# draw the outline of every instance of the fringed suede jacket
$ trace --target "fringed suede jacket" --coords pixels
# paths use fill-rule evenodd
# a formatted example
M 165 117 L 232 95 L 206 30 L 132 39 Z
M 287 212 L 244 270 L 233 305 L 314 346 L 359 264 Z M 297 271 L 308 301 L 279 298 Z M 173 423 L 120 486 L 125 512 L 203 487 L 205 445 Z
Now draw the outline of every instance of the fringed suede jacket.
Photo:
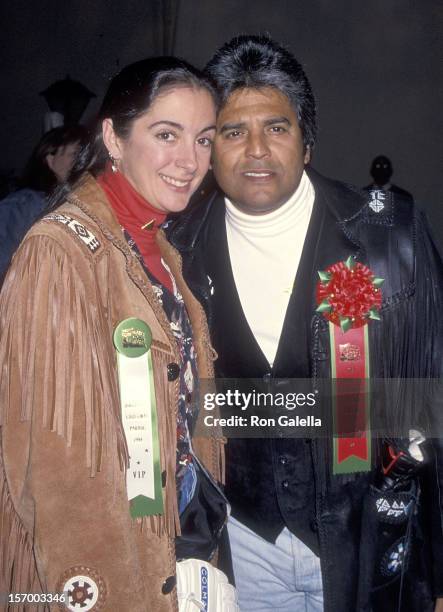
M 178 380 L 168 375 L 168 366 L 180 361 L 177 344 L 165 314 L 140 263 L 129 247 L 105 195 L 92 177 L 88 175 L 64 205 L 44 217 L 31 229 L 17 252 L 5 280 L 0 300 L 0 594 L 0 610 L 59 610 L 56 597 L 65 588 L 66 609 L 117 612 L 169 612 L 177 610 L 174 537 L 180 533 L 175 476 L 176 465 Z M 145 321 L 152 333 L 152 355 L 157 406 L 164 514 L 131 519 L 125 477 L 129 454 L 121 420 L 116 355 L 112 337 L 117 324 L 131 316 Z M 199 376 L 212 377 L 213 359 L 204 312 L 182 279 L 180 257 L 159 231 L 158 240 L 163 259 L 167 262 L 182 295 L 192 324 Z M 217 481 L 221 480 L 221 445 L 216 439 L 194 440 L 193 449 Z M 41 594 L 24 600 L 14 594 Z
M 332 435 L 311 439 L 312 477 L 314 481 L 312 507 L 321 563 L 326 612 L 434 612 L 435 598 L 443 596 L 443 493 L 442 396 L 438 384 L 443 364 L 443 269 L 422 217 L 409 202 L 397 201 L 392 194 L 377 193 L 370 195 L 350 186 L 323 178 L 311 169 L 307 171 L 315 190 L 314 210 L 309 230 L 310 244 L 305 244 L 301 262 L 303 283 L 296 282 L 293 291 L 302 297 L 290 302 L 280 345 L 286 355 L 285 370 L 291 373 L 291 363 L 308 347 L 309 376 L 315 381 L 328 381 L 333 374 L 328 322 L 317 308 L 316 288 L 319 282 L 318 271 L 349 258 L 367 265 L 375 276 L 384 279 L 379 320 L 371 320 L 368 325 L 371 378 L 398 382 L 397 392 L 391 398 L 374 406 L 384 431 L 426 425 L 426 464 L 403 495 L 384 493 L 376 486 L 382 472 L 383 433 L 374 436 L 370 471 L 351 474 L 334 474 Z M 166 228 L 168 239 L 182 253 L 184 278 L 206 309 L 213 345 L 220 356 L 215 365 L 217 376 L 238 377 L 254 350 L 254 344 L 248 340 L 248 355 L 236 337 L 248 338 L 247 327 L 235 320 L 233 302 L 239 298 L 223 293 L 221 287 L 236 291 L 231 272 L 216 272 L 223 281 L 218 285 L 212 272 L 215 257 L 229 265 L 226 240 L 217 238 L 225 232 L 224 194 L 216 194 L 205 203 L 188 211 Z M 227 454 L 227 491 L 229 499 L 230 480 L 241 470 L 245 500 L 257 499 L 256 484 L 260 474 L 270 473 L 263 466 L 266 443 L 253 446 L 254 440 L 229 440 L 228 446 L 235 442 L 235 458 L 245 458 L 235 467 Z M 255 512 L 254 504 L 241 503 L 240 478 L 235 481 L 237 501 L 244 517 Z M 285 464 L 287 484 L 297 480 Z M 272 478 L 265 485 L 273 490 L 278 488 Z M 426 381 L 415 386 L 408 383 L 412 378 Z M 266 281 L 264 277 L 262 297 L 266 300 Z M 278 454 L 270 464 L 278 465 Z M 275 493 L 268 490 L 269 502 Z

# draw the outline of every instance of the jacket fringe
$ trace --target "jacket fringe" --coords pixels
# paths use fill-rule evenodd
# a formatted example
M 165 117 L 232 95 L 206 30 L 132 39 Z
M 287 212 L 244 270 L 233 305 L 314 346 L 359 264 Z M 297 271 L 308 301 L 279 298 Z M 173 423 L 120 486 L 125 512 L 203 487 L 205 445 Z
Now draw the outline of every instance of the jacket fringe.
M 399 295 L 388 298 L 381 309 L 381 322 L 374 321 L 369 324 L 371 352 L 370 376 L 376 379 L 378 399 L 371 403 L 371 428 L 377 435 L 372 461 L 374 467 L 379 464 L 379 451 L 384 437 L 406 438 L 410 428 L 422 430 L 426 437 L 433 437 L 433 423 L 440 418 L 438 414 L 441 391 L 441 380 L 443 357 L 442 345 L 443 327 L 441 288 L 443 284 L 443 267 L 438 268 L 434 262 L 441 261 L 424 229 L 424 221 L 418 217 L 415 221 L 415 245 L 416 249 L 414 282 Z M 366 476 L 358 474 L 335 475 L 336 480 L 343 485 Z M 372 424 L 382 425 L 376 433 Z
M 443 355 L 441 338 L 443 337 L 441 286 L 443 282 L 443 269 L 436 268 L 432 244 L 425 232 L 421 222 L 416 219 L 415 234 L 417 254 L 416 258 L 415 281 L 405 292 L 401 300 L 396 301 L 396 296 L 392 297 L 381 311 L 382 325 L 373 325 L 370 329 L 373 343 L 371 368 L 375 376 L 386 379 L 391 387 L 396 387 L 395 393 L 390 392 L 389 399 L 394 399 L 395 403 L 385 400 L 383 421 L 394 432 L 401 432 L 405 424 L 412 427 L 415 425 L 429 431 L 429 424 L 433 417 L 439 378 L 442 372 Z
M 4 474 L 3 465 L 0 458 L 0 540 L 1 544 L 0 553 L 0 593 L 4 596 L 10 593 L 36 593 L 43 592 L 37 572 L 32 543 L 32 538 L 22 523 L 13 505 Z M 20 612 L 25 609 L 25 605 L 14 604 L 11 608 Z M 0 610 L 8 610 L 10 606 L 5 601 L 0 601 Z M 30 609 L 26 603 L 26 610 Z
M 77 276 L 74 265 L 53 240 L 41 236 L 28 239 L 16 257 L 16 264 L 6 278 L 0 302 L 2 341 L 0 345 L 0 363 L 2 367 L 0 383 L 0 425 L 7 423 L 12 405 L 21 406 L 17 415 L 21 421 L 38 420 L 42 426 L 49 429 L 65 439 L 69 447 L 73 442 L 74 422 L 84 422 L 85 463 L 93 477 L 100 470 L 105 458 L 113 460 L 117 445 L 117 460 L 122 470 L 128 463 L 128 453 L 119 415 L 117 382 L 113 373 L 109 356 L 114 350 L 103 315 L 104 308 L 90 306 L 95 301 L 87 298 L 86 289 Z M 41 413 L 36 414 L 38 406 L 43 406 Z M 98 293 L 94 299 L 101 301 Z M 47 258 L 53 263 L 48 267 Z
M 160 463 L 165 473 L 165 485 L 163 489 L 164 515 L 147 517 L 146 522 L 151 530 L 158 535 L 166 533 L 171 537 L 181 534 L 177 500 L 176 481 L 176 452 L 171 452 L 171 448 L 175 449 L 177 445 L 177 417 L 176 410 L 167 409 L 163 411 L 158 411 L 158 427 L 160 434 Z M 162 380 L 167 371 L 167 367 L 171 355 L 152 345 L 151 349 L 153 360 L 156 365 L 154 369 L 154 379 L 157 403 L 166 406 L 178 406 L 179 380 L 174 381 L 173 385 Z M 163 397 L 159 397 L 159 393 L 163 393 Z M 174 388 L 168 391 L 168 386 Z

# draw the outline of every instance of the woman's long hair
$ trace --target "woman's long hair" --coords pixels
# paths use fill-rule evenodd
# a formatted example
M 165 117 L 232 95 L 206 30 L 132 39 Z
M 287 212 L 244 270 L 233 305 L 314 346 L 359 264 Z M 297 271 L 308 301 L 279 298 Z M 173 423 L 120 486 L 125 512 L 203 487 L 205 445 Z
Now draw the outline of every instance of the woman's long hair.
M 216 105 L 218 101 L 216 90 L 209 79 L 200 71 L 185 61 L 174 57 L 158 57 L 142 60 L 127 66 L 113 78 L 105 96 L 89 141 L 80 151 L 66 183 L 55 192 L 50 204 L 50 208 L 54 208 L 60 205 L 75 185 L 79 182 L 86 171 L 96 176 L 103 172 L 109 160 L 109 154 L 103 141 L 102 130 L 102 123 L 104 119 L 111 119 L 115 133 L 119 138 L 124 139 L 129 136 L 133 122 L 148 111 L 151 105 L 161 92 L 176 87 L 187 87 L 204 88 L 210 93 Z
M 44 134 L 33 151 L 25 167 L 19 183 L 19 188 L 27 188 L 44 192 L 47 196 L 54 190 L 58 183 L 58 179 L 47 163 L 47 156 L 56 154 L 59 149 L 75 143 L 84 144 L 87 132 L 83 126 L 75 126 L 59 127 L 52 129 Z

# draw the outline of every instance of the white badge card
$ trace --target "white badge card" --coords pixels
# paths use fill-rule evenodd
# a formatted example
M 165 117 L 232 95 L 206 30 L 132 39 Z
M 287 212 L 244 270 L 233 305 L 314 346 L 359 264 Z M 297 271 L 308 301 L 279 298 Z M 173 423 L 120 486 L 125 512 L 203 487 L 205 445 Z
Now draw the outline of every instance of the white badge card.
M 126 477 L 128 498 L 132 517 L 140 517 L 163 513 L 163 507 L 157 414 L 152 358 L 150 349 L 152 336 L 149 326 L 140 319 L 130 318 L 119 323 L 114 332 L 114 342 L 117 358 L 122 421 L 128 447 L 130 462 Z

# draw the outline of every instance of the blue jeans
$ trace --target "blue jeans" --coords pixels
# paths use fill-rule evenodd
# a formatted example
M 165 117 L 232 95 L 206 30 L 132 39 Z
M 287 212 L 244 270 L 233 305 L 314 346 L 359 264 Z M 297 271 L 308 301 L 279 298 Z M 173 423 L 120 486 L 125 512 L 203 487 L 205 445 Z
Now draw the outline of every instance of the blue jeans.
M 232 556 L 234 573 L 241 612 L 323 612 L 323 600 L 322 581 L 319 558 L 286 528 L 279 535 L 275 544 L 269 543 L 234 518 L 230 517 L 228 527 Z

